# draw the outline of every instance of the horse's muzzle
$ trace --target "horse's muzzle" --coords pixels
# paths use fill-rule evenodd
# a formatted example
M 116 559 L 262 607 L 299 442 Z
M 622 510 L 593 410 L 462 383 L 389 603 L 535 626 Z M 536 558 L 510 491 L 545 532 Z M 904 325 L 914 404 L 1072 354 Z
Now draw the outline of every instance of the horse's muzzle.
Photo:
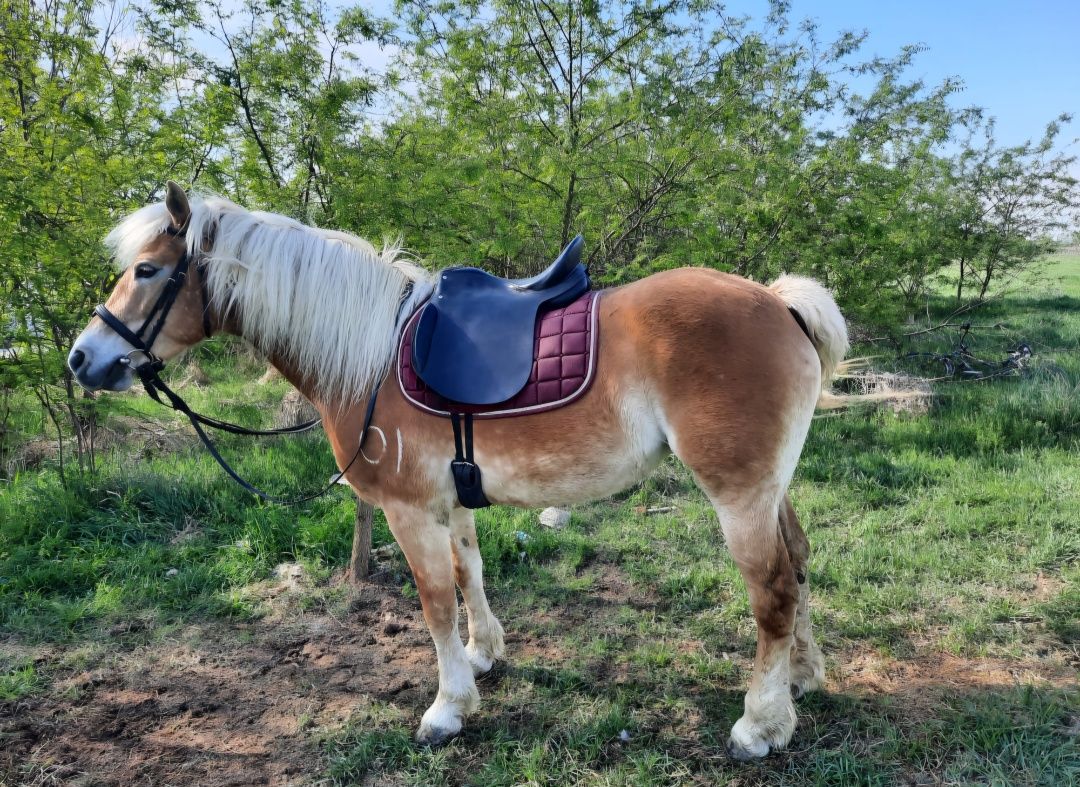
M 116 357 L 111 362 L 95 363 L 91 352 L 74 347 L 68 356 L 68 364 L 77 382 L 84 388 L 90 391 L 106 390 L 115 391 L 123 391 L 131 387 L 133 380 L 129 358 L 122 356 Z

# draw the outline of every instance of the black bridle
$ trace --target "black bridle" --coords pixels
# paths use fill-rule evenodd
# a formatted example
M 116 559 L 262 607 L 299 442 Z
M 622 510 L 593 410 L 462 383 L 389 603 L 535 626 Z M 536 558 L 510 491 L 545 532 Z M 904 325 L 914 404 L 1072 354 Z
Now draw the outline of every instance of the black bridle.
M 94 314 L 135 349 L 120 361 L 130 366 L 132 354 L 141 353 L 145 360 L 134 368 L 147 393 L 157 402 L 186 416 L 203 444 L 226 473 L 246 490 L 269 502 L 285 505 L 294 505 L 310 501 L 325 494 L 341 480 L 359 457 L 371 425 L 378 389 L 373 391 L 367 406 L 356 452 L 348 464 L 317 492 L 291 499 L 270 495 L 244 479 L 226 462 L 204 430 L 204 426 L 233 434 L 255 436 L 274 436 L 298 434 L 308 431 L 320 424 L 322 419 L 314 419 L 294 426 L 263 430 L 251 429 L 197 413 L 161 379 L 160 373 L 164 368 L 164 361 L 152 353 L 152 348 L 188 276 L 191 258 L 186 248 L 139 330 L 133 332 L 102 303 L 95 307 Z M 199 275 L 202 300 L 202 318 L 204 338 L 212 336 L 209 307 L 209 298 L 205 275 Z M 183 240 L 185 230 L 169 227 L 165 233 Z
M 133 332 L 103 304 L 96 305 L 94 312 L 104 323 L 146 357 L 146 362 L 137 366 L 136 371 L 149 366 L 158 371 L 164 368 L 164 362 L 152 353 L 151 349 L 182 289 L 187 277 L 191 259 L 185 246 L 184 252 L 138 331 Z M 209 310 L 209 298 L 204 276 L 200 276 L 201 292 L 203 305 L 202 314 L 204 337 L 209 338 L 212 334 Z M 171 236 L 184 239 L 185 231 L 170 227 L 164 231 Z M 130 363 L 130 353 L 126 362 Z

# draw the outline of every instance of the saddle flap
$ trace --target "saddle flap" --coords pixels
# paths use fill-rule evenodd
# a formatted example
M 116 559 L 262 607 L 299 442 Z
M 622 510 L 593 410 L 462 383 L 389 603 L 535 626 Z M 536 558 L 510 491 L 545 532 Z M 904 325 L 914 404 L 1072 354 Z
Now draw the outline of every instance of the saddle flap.
M 455 413 L 470 414 L 481 419 L 510 417 L 555 409 L 575 401 L 589 389 L 596 370 L 595 359 L 598 330 L 599 292 L 589 291 L 565 306 L 545 311 L 539 316 L 534 329 L 533 366 L 525 386 L 509 399 L 492 405 L 474 405 L 446 399 L 425 383 L 418 375 L 413 363 L 413 346 L 416 329 L 422 310 L 416 312 L 403 329 L 398 349 L 396 367 L 398 385 L 406 401 L 425 412 L 448 417 Z
M 431 308 L 433 304 L 429 303 L 421 309 L 417 320 L 413 343 L 413 365 L 418 374 L 422 374 L 423 370 L 426 368 L 431 349 L 439 314 L 437 309 Z

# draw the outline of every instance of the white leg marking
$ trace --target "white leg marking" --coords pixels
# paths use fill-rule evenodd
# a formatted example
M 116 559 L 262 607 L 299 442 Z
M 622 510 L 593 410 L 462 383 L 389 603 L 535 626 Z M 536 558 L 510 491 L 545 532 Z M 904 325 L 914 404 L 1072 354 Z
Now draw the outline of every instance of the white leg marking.
M 741 759 L 764 757 L 772 749 L 782 749 L 793 735 L 797 719 L 791 696 L 788 654 L 790 639 L 776 643 L 760 675 L 755 674 L 744 700 L 744 714 L 734 725 L 731 732 L 731 742 L 736 748 L 729 747 L 729 752 Z
M 763 757 L 771 750 L 784 748 L 794 733 L 797 719 L 791 694 L 790 652 L 795 638 L 790 633 L 783 637 L 770 638 L 767 651 L 755 661 L 754 672 L 744 702 L 744 714 L 733 726 L 727 749 L 730 756 L 741 761 Z M 713 500 L 729 550 L 738 563 L 740 558 L 751 560 L 763 550 L 785 549 L 776 519 L 777 499 L 769 493 L 760 493 L 751 505 L 727 506 L 717 499 Z M 758 626 L 759 644 L 766 633 Z M 745 579 L 748 568 L 740 564 L 740 569 Z
M 461 731 L 463 716 L 473 711 L 479 706 L 479 696 L 475 683 L 472 670 L 456 626 L 446 640 L 435 642 L 439 671 L 439 689 L 436 699 L 424 714 L 416 738 L 422 743 L 437 745 Z

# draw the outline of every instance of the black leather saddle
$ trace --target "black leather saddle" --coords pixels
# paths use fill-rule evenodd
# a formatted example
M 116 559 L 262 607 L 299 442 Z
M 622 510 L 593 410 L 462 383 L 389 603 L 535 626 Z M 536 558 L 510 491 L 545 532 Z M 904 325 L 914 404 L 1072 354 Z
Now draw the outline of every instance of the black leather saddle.
M 460 403 L 482 405 L 503 402 L 518 393 L 528 381 L 533 365 L 535 323 L 540 313 L 569 304 L 589 289 L 590 283 L 586 270 L 580 259 L 584 239 L 579 235 L 564 250 L 551 266 L 538 276 L 520 279 L 503 279 L 473 267 L 450 268 L 441 273 L 430 301 L 424 306 L 418 319 L 413 346 L 413 367 L 424 383 L 445 398 Z

